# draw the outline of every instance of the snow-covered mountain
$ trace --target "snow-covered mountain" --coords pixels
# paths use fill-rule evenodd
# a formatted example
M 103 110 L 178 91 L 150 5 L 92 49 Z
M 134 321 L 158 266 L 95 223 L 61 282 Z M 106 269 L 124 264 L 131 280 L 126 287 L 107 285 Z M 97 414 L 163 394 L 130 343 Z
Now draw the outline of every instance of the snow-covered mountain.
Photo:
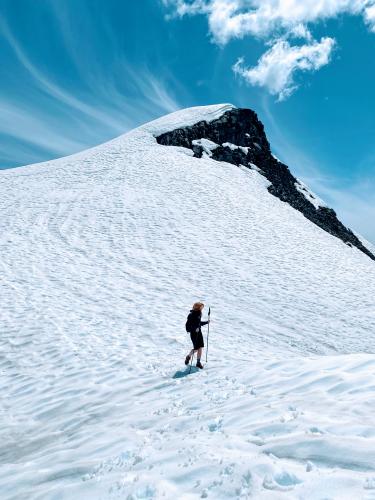
M 298 210 L 320 227 L 350 245 L 354 245 L 375 261 L 375 257 L 356 235 L 338 220 L 335 212 L 324 204 L 317 196 L 312 193 L 306 185 L 292 175 L 287 166 L 278 160 L 271 152 L 262 124 L 252 110 L 232 108 L 226 110 L 221 116 L 209 122 L 203 120 L 191 126 L 187 126 L 163 133 L 157 139 L 158 143 L 165 145 L 183 146 L 193 150 L 195 157 L 207 157 L 256 170 L 269 180 L 268 191 Z
M 186 109 L 156 120 L 95 149 L 55 161 L 1 172 L 1 214 L 0 455 L 0 498 L 5 499 L 213 498 L 306 499 L 375 499 L 375 429 L 373 423 L 375 375 L 375 268 L 372 249 L 339 222 L 334 215 L 272 155 L 261 125 L 253 112 L 225 105 Z M 183 324 L 191 303 L 199 298 L 212 308 L 209 357 L 205 370 L 185 376 L 183 359 L 190 346 Z

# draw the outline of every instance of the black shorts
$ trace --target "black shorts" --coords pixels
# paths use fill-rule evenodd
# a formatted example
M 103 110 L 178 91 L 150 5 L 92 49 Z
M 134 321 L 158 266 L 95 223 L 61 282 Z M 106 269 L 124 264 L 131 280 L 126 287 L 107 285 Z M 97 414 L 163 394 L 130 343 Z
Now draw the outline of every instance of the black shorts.
M 194 350 L 205 347 L 204 346 L 204 344 L 202 332 L 191 332 L 190 334 L 191 340 L 193 344 Z

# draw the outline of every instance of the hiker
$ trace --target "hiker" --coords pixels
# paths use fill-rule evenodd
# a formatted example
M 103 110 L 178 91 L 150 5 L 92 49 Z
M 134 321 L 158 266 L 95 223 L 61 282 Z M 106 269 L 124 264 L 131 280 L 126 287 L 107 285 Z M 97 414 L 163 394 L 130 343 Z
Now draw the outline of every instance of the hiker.
M 188 365 L 192 356 L 197 352 L 197 361 L 196 366 L 201 369 L 203 369 L 201 362 L 202 351 L 204 346 L 203 335 L 202 336 L 201 326 L 207 325 L 210 321 L 201 321 L 202 313 L 204 306 L 203 302 L 196 302 L 190 312 L 187 318 L 186 325 L 186 329 L 190 334 L 191 340 L 193 344 L 193 348 L 190 352 L 185 359 L 185 365 Z

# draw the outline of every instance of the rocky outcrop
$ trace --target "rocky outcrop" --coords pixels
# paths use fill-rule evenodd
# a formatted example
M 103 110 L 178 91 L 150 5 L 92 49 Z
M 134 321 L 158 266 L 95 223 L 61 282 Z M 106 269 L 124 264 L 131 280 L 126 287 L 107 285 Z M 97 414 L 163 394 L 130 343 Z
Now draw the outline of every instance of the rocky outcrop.
M 193 150 L 195 157 L 208 156 L 218 161 L 223 161 L 255 169 L 267 178 L 271 184 L 268 188 L 269 192 L 302 213 L 305 217 L 330 234 L 341 239 L 344 243 L 356 247 L 375 261 L 375 256 L 367 249 L 351 230 L 345 227 L 338 219 L 334 210 L 325 206 L 321 206 L 311 193 L 292 175 L 288 167 L 277 159 L 271 153 L 270 146 L 265 134 L 263 125 L 259 120 L 255 112 L 249 109 L 239 109 L 235 108 L 228 111 L 219 118 L 210 122 L 202 121 L 192 126 L 177 129 L 163 134 L 156 138 L 158 143 L 167 146 L 182 146 Z

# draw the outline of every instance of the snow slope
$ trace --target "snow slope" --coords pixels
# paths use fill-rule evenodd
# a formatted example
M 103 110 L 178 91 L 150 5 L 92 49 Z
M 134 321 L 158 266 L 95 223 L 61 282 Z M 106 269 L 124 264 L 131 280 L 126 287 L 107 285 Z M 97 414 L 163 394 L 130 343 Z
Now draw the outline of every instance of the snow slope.
M 171 129 L 220 116 L 230 104 L 184 110 L 143 126 L 107 144 L 70 157 L 0 173 L 1 316 L 0 355 L 0 499 L 193 499 L 197 498 L 318 499 L 375 499 L 375 429 L 373 424 L 375 377 L 375 265 L 367 256 L 318 228 L 295 210 L 267 192 L 267 181 L 257 172 L 207 158 L 195 159 L 189 149 L 159 146 L 153 136 Z M 185 317 L 193 300 L 202 299 L 212 307 L 209 359 L 204 371 L 186 376 L 183 360 L 190 345 L 184 329 Z

